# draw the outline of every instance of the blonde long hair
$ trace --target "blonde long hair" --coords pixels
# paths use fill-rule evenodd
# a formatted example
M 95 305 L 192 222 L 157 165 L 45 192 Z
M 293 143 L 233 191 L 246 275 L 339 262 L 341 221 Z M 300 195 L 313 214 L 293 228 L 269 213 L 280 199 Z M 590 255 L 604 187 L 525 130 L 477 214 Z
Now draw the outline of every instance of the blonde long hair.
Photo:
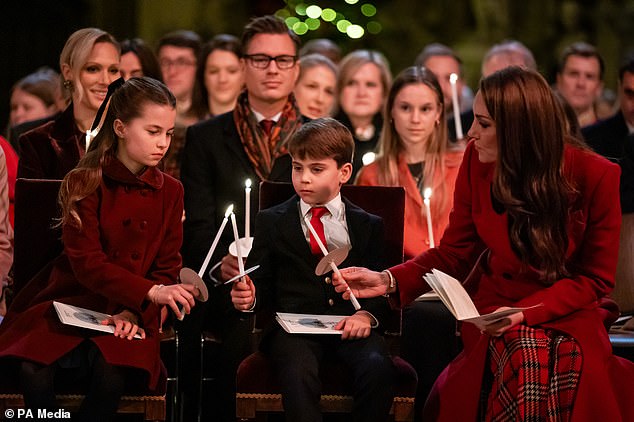
M 391 117 L 395 99 L 399 92 L 408 85 L 422 84 L 430 88 L 436 95 L 438 106 L 441 114 L 438 122 L 426 145 L 424 156 L 424 166 L 423 179 L 425 188 L 429 187 L 434 189 L 434 200 L 432 206 L 435 215 L 444 212 L 451 202 L 451 198 L 448 198 L 445 177 L 445 156 L 448 149 L 448 138 L 443 94 L 437 79 L 431 71 L 423 67 L 412 66 L 403 70 L 395 79 L 389 92 L 384 111 L 384 123 L 379 143 L 379 151 L 376 161 L 379 169 L 378 174 L 378 182 L 383 185 L 390 186 L 403 186 L 403 181 L 399 180 L 398 164 L 399 156 L 404 152 L 405 147 Z M 441 176 L 439 180 L 434 180 L 435 173 Z
M 87 152 L 74 169 L 65 176 L 60 189 L 58 201 L 62 210 L 61 225 L 73 224 L 80 228 L 82 224 L 81 219 L 77 211 L 78 202 L 95 192 L 102 180 L 102 168 L 107 156 L 116 154 L 118 143 L 118 139 L 114 130 L 114 121 L 117 119 L 127 124 L 132 120 L 141 116 L 144 108 L 148 104 L 167 105 L 175 109 L 176 99 L 164 84 L 154 79 L 147 77 L 129 79 L 116 90 L 110 100 L 102 128 L 91 143 Z M 104 101 L 108 101 L 107 97 Z

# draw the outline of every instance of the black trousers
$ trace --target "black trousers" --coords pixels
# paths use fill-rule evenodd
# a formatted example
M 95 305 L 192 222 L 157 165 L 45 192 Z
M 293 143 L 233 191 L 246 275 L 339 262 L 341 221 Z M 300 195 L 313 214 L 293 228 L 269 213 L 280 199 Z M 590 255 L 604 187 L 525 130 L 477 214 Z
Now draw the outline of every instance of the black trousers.
M 79 412 L 78 421 L 110 421 L 114 419 L 120 399 L 124 391 L 128 372 L 132 370 L 108 364 L 103 357 L 95 344 L 87 340 L 59 360 L 48 366 L 26 361 L 21 361 L 19 378 L 24 397 L 26 408 L 31 409 L 36 416 L 38 409 L 46 409 L 52 411 L 59 409 L 55 396 L 56 392 L 71 388 L 76 392 L 78 388 L 86 393 Z M 71 360 L 76 363 L 72 368 L 68 364 Z
M 401 356 L 413 366 L 418 376 L 418 383 L 415 404 L 415 420 L 420 420 L 425 402 L 430 391 L 437 378 L 443 370 L 458 354 L 462 348 L 460 338 L 456 336 L 456 320 L 448 309 L 439 301 L 423 301 L 410 304 L 403 311 L 403 325 L 401 341 Z
M 263 352 L 268 354 L 274 362 L 281 386 L 286 420 L 296 422 L 313 422 L 322 420 L 319 403 L 321 393 L 320 368 L 324 361 L 331 360 L 342 362 L 349 370 L 353 388 L 354 405 L 352 421 L 386 421 L 393 399 L 393 387 L 395 370 L 383 337 L 373 332 L 368 338 L 355 340 L 342 340 L 339 336 L 321 335 L 305 336 L 288 334 L 281 329 L 276 329 L 265 338 Z

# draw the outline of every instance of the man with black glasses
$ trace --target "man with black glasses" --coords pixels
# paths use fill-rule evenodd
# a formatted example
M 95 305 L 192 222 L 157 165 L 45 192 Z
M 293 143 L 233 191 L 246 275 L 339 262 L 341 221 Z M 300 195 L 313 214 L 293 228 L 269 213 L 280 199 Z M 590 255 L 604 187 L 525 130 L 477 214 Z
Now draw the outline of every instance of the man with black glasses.
M 237 221 L 244 221 L 245 180 L 249 178 L 253 184 L 250 213 L 253 217 L 257 211 L 259 182 L 263 180 L 291 182 L 291 161 L 286 149 L 287 142 L 300 126 L 302 118 L 292 94 L 299 72 L 298 53 L 300 42 L 296 34 L 289 30 L 283 21 L 273 16 L 262 16 L 254 19 L 245 26 L 242 38 L 243 57 L 240 64 L 244 66 L 246 90 L 242 92 L 233 111 L 194 125 L 188 129 L 180 177 L 185 187 L 185 211 L 183 255 L 184 265 L 199 270 L 229 204 L 234 204 Z M 186 317 L 181 331 L 185 345 L 184 361 L 188 366 L 181 374 L 198 374 L 196 353 L 202 327 L 211 327 L 222 336 L 220 361 L 211 364 L 222 370 L 217 385 L 224 387 L 220 394 L 220 403 L 235 403 L 235 375 L 237 366 L 250 350 L 250 327 L 243 315 L 234 310 L 229 295 L 230 285 L 210 288 L 210 300 L 206 305 L 206 315 L 200 315 L 202 306 L 196 306 L 198 312 Z M 211 260 L 212 265 L 222 260 L 223 265 L 212 273 L 218 281 L 225 281 L 237 274 L 237 259 L 228 254 L 228 247 L 233 239 L 232 230 L 225 230 Z M 225 420 L 235 419 L 235 407 L 223 404 L 216 412 L 222 412 Z M 210 286 L 214 285 L 209 274 L 205 274 L 204 279 Z M 193 382 L 185 380 L 180 384 L 187 386 Z

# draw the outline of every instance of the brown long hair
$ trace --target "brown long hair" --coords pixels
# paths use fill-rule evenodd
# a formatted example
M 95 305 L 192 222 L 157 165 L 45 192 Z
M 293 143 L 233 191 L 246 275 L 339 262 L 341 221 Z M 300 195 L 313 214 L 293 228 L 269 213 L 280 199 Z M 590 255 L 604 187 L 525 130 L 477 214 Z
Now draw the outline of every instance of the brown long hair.
M 77 211 L 77 203 L 91 194 L 98 188 L 102 179 L 102 167 L 107 155 L 116 155 L 118 139 L 114 131 L 114 121 L 118 119 L 125 123 L 141 116 L 146 104 L 167 105 L 175 109 L 176 99 L 164 84 L 154 79 L 147 77 L 141 78 L 132 78 L 125 82 L 111 97 L 102 128 L 91 143 L 87 152 L 74 169 L 65 176 L 61 186 L 58 201 L 62 209 L 61 224 L 74 224 L 81 229 L 82 222 Z
M 494 73 L 480 82 L 480 92 L 490 115 L 495 122 L 498 142 L 498 157 L 492 189 L 493 197 L 503 205 L 509 215 L 509 232 L 511 247 L 525 265 L 531 265 L 541 271 L 543 283 L 550 284 L 568 273 L 565 263 L 565 256 L 568 243 L 567 224 L 571 199 L 576 190 L 563 172 L 564 148 L 567 141 L 565 118 L 561 105 L 542 76 L 535 71 L 513 66 Z
M 437 105 L 441 113 L 439 121 L 426 145 L 424 162 L 425 162 L 423 178 L 424 187 L 434 187 L 434 200 L 432 204 L 435 216 L 440 214 L 450 205 L 452 197 L 448 199 L 445 176 L 445 156 L 448 148 L 448 138 L 443 94 L 437 79 L 433 72 L 423 67 L 412 66 L 405 69 L 396 77 L 388 94 L 384 112 L 384 123 L 379 144 L 379 152 L 376 160 L 379 168 L 378 177 L 378 183 L 387 186 L 402 186 L 403 182 L 399 180 L 398 165 L 399 155 L 404 152 L 405 148 L 391 117 L 395 99 L 399 92 L 409 85 L 423 84 L 432 90 L 436 96 Z M 436 171 L 440 176 L 440 180 L 432 180 Z

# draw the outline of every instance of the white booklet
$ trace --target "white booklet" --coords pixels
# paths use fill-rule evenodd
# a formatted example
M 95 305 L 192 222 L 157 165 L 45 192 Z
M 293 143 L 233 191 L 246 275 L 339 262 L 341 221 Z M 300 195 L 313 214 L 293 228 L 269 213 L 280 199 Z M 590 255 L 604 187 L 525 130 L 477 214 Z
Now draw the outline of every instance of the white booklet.
M 111 316 L 107 314 L 94 311 L 83 308 L 54 301 L 53 304 L 61 322 L 65 324 L 89 329 L 114 334 L 115 327 L 111 325 L 102 325 L 100 322 Z M 141 339 L 141 335 L 137 334 L 133 337 L 136 339 Z
M 451 312 L 457 320 L 473 323 L 480 328 L 501 320 L 512 314 L 534 307 L 514 308 L 510 308 L 505 310 L 484 315 L 480 315 L 468 294 L 460 282 L 454 278 L 437 269 L 432 269 L 432 272 L 423 276 L 424 279 L 437 294 L 440 299 Z M 534 306 L 542 306 L 540 304 Z
M 347 316 L 333 315 L 299 314 L 293 313 L 284 313 L 276 312 L 276 319 L 282 328 L 287 332 L 293 334 L 341 334 L 343 330 L 335 330 L 334 326 Z

